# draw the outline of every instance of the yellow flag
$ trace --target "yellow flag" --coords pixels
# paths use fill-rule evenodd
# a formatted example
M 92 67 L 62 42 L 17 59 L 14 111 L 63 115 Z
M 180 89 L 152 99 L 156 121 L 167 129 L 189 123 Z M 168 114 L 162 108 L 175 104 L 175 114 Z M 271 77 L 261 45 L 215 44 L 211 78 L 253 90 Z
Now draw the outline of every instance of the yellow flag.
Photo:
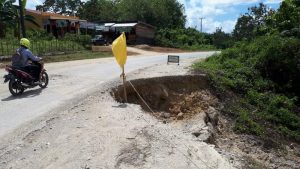
M 116 59 L 116 60 L 121 67 L 122 68 L 124 68 L 125 63 L 126 65 L 127 56 L 127 52 L 126 37 L 124 31 L 112 44 L 112 50 L 114 55 Z

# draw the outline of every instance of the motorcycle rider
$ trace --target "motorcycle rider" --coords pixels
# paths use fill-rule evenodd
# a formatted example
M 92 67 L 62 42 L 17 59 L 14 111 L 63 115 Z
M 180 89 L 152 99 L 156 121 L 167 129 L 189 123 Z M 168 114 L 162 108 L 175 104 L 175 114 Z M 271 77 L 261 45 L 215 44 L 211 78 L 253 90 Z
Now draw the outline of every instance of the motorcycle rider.
M 38 62 L 42 59 L 41 58 L 34 56 L 30 50 L 30 41 L 26 38 L 22 38 L 20 41 L 20 48 L 17 49 L 17 52 L 19 52 L 22 58 L 22 63 L 20 64 L 20 68 L 22 69 L 33 76 L 35 78 L 34 81 L 38 81 L 39 79 L 39 72 L 40 67 L 36 65 L 31 64 L 30 65 L 29 60 L 33 61 Z

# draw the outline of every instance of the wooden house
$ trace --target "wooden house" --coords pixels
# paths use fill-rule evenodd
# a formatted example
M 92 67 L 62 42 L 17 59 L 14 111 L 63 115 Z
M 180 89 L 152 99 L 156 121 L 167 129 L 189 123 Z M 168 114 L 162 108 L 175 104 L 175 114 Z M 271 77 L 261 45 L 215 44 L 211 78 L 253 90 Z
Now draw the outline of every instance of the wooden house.
M 34 17 L 35 22 L 39 25 L 36 25 L 30 22 L 25 21 L 25 26 L 27 29 L 38 30 L 45 30 L 49 33 L 51 33 L 56 37 L 63 37 L 65 33 L 80 33 L 80 25 L 82 22 L 86 22 L 86 20 L 82 20 L 77 17 L 73 16 L 66 16 L 54 13 L 38 11 L 34 10 L 26 9 L 26 15 L 29 15 L 33 17 Z
M 154 43 L 155 33 L 155 27 L 151 25 L 141 22 L 124 22 L 120 23 L 103 23 L 103 28 L 105 28 L 102 32 L 103 36 L 110 42 L 111 42 L 115 39 L 123 32 L 125 32 L 128 44 L 152 44 Z

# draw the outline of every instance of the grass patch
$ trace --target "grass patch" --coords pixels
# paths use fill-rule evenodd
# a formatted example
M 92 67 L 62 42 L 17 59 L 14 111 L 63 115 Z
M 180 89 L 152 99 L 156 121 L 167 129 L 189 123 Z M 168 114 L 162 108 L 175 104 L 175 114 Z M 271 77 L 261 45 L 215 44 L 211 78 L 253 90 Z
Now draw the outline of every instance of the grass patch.
M 109 57 L 113 57 L 113 56 L 112 52 L 95 52 L 84 50 L 86 51 L 79 51 L 81 52 L 63 54 L 50 56 L 42 56 L 43 60 L 47 63 L 56 62 L 60 62 L 76 60 L 92 59 L 105 58 Z M 11 63 L 9 58 L 6 59 L 1 61 L 0 64 L 0 68 L 4 68 L 6 65 L 10 65 Z M 132 52 L 128 52 L 128 54 L 129 56 L 138 55 L 138 53 Z
M 214 86 L 219 93 L 226 93 L 226 91 L 233 91 L 238 99 L 232 100 L 231 104 L 226 104 L 224 112 L 231 116 L 235 121 L 234 128 L 237 132 L 252 134 L 256 135 L 264 139 L 270 138 L 275 139 L 300 141 L 300 131 L 299 92 L 299 66 L 294 61 L 300 60 L 300 40 L 290 39 L 286 39 L 278 37 L 263 37 L 251 42 L 246 42 L 238 44 L 234 47 L 224 51 L 220 55 L 215 55 L 207 59 L 203 62 L 199 62 L 193 65 L 194 69 L 202 71 L 208 74 L 211 79 Z
M 217 50 L 215 46 L 211 45 L 190 45 L 192 46 L 186 45 L 184 45 L 180 47 L 180 49 L 188 51 L 213 51 Z
M 85 51 L 81 51 L 83 52 L 78 52 L 70 54 L 59 55 L 55 56 L 47 56 L 43 57 L 45 62 L 49 63 L 50 62 L 60 62 L 67 61 L 78 60 L 89 59 L 93 59 L 102 58 L 111 57 L 113 56 L 112 52 L 97 52 Z
M 93 59 L 102 58 L 113 57 L 113 56 L 112 52 L 96 52 L 86 51 L 82 51 L 80 52 L 65 54 L 50 56 L 44 56 L 42 57 L 43 59 L 46 63 L 57 62 L 69 61 L 76 60 Z M 4 65 L 9 65 L 11 64 L 10 59 L 7 59 L 0 62 L 0 68 L 4 68 L 6 66 Z M 134 53 L 130 53 L 128 54 L 134 55 Z

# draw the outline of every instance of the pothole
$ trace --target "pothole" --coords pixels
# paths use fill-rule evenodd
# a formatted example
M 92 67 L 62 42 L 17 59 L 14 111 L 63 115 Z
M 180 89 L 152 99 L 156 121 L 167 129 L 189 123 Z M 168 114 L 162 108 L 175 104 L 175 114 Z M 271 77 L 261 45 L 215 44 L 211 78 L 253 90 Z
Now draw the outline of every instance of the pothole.
M 185 76 L 171 76 L 154 78 L 133 80 L 131 82 L 138 92 L 140 94 L 138 95 L 131 85 L 127 82 L 126 84 L 127 98 L 128 103 L 139 104 L 145 111 L 150 112 L 157 118 L 161 118 L 175 120 L 181 120 L 186 118 L 190 118 L 199 113 L 208 111 L 210 107 L 214 107 L 217 106 L 218 102 L 217 98 L 211 92 L 208 78 L 204 75 L 187 75 Z M 115 99 L 119 102 L 124 102 L 124 87 L 121 85 L 114 89 L 112 93 Z M 140 97 L 140 95 L 154 112 L 150 111 L 148 107 L 142 100 Z

